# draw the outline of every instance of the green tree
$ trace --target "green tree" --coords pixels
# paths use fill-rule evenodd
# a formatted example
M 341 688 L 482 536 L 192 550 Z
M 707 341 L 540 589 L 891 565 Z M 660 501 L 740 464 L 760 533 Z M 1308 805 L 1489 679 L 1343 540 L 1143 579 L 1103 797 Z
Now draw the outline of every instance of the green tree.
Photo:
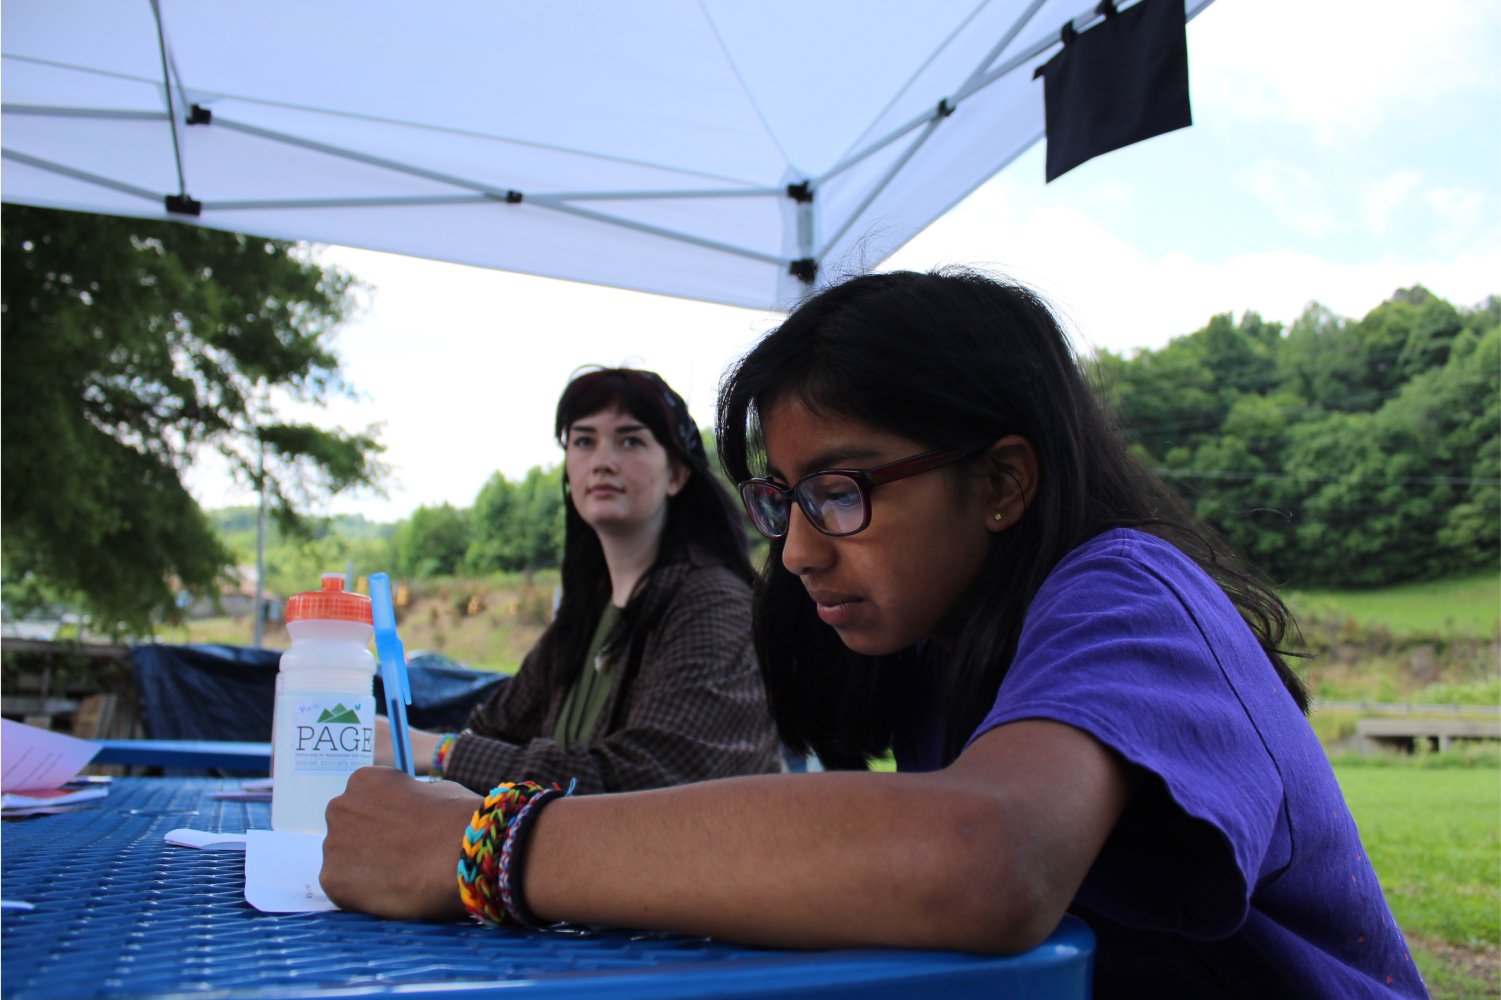
M 470 513 L 445 503 L 435 507 L 420 506 L 396 531 L 396 549 L 399 568 L 403 574 L 423 578 L 457 574 L 462 567 L 470 544 Z
M 1096 359 L 1102 391 L 1145 461 L 1167 473 L 1204 518 L 1277 581 L 1309 585 L 1377 585 L 1495 567 L 1501 556 L 1501 492 L 1492 484 L 1501 468 L 1501 357 L 1501 303 L 1494 297 L 1477 310 L 1460 309 L 1417 286 L 1400 291 L 1356 322 L 1314 303 L 1285 333 L 1249 312 L 1237 325 L 1229 315 L 1214 317 L 1204 329 L 1130 358 L 1107 353 Z
M 467 554 L 467 564 L 472 571 L 480 573 L 548 568 L 561 564 L 564 546 L 565 518 L 561 466 L 551 467 L 535 466 L 519 481 L 508 480 L 498 471 L 491 476 L 476 498 L 473 514 L 473 539 Z
M 1484 329 L 1474 324 L 1453 338 L 1444 365 L 1417 373 L 1372 413 L 1334 412 L 1296 428 L 1284 453 L 1285 469 L 1345 477 L 1331 482 L 1303 483 L 1298 499 L 1305 514 L 1293 522 L 1300 562 L 1282 571 L 1334 584 L 1373 585 L 1476 571 L 1495 565 L 1501 546 L 1498 529 L 1501 490 L 1490 484 L 1501 470 L 1501 395 L 1496 384 L 1501 367 L 1501 328 L 1493 324 Z
M 1266 323 L 1255 312 L 1247 312 L 1238 325 L 1230 314 L 1215 315 L 1203 330 L 1175 339 L 1158 351 L 1142 351 L 1131 359 L 1106 351 L 1096 361 L 1097 372 L 1106 400 L 1145 451 L 1159 462 L 1174 448 L 1192 448 L 1217 436 L 1218 429 L 1242 396 L 1261 392 L 1276 384 L 1274 354 L 1280 338 L 1281 325 Z
M 265 556 L 267 589 L 281 597 L 319 588 L 320 573 L 345 570 L 351 563 L 355 572 L 348 585 L 353 590 L 359 578 L 375 572 L 399 573 L 395 541 L 396 524 L 373 522 L 360 515 L 341 514 L 330 517 L 307 518 L 297 531 L 284 531 L 276 521 L 269 524 Z M 207 513 L 227 546 L 234 552 L 241 565 L 254 561 L 258 509 L 250 505 L 212 510 Z
M 1419 286 L 1399 291 L 1357 323 L 1341 318 L 1318 304 L 1311 305 L 1289 331 L 1278 358 L 1282 381 L 1308 402 L 1330 409 L 1352 412 L 1372 412 L 1399 392 L 1403 384 L 1419 373 L 1444 365 L 1453 341 L 1465 324 L 1460 310 Z
M 245 482 L 256 483 L 264 446 L 266 490 L 280 519 L 295 526 L 299 507 L 330 492 L 376 483 L 382 473 L 375 436 L 276 420 L 264 405 L 268 395 L 315 403 L 345 389 L 328 340 L 351 305 L 351 278 L 335 269 L 321 267 L 295 244 L 231 234 L 192 225 L 5 205 L 0 247 L 3 366 L 0 370 L 0 508 L 6 581 L 40 581 L 60 594 L 75 595 L 100 619 L 138 632 L 175 613 L 174 583 L 199 594 L 213 591 L 233 557 L 182 484 L 181 474 L 201 448 L 216 449 Z

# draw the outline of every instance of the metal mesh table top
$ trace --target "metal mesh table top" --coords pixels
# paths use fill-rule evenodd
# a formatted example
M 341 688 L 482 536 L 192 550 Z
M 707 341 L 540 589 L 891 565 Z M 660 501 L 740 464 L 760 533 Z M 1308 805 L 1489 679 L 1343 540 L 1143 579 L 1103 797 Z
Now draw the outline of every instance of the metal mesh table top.
M 878 950 L 815 953 L 777 952 L 661 933 L 614 931 L 506 931 L 460 923 L 386 921 L 355 913 L 269 914 L 256 911 L 243 900 L 243 852 L 194 850 L 164 844 L 163 833 L 180 826 L 226 833 L 269 828 L 269 805 L 211 800 L 209 792 L 238 789 L 235 782 L 200 779 L 120 779 L 97 809 L 5 822 L 0 850 L 4 898 L 34 903 L 34 911 L 6 911 L 0 922 L 1 995 L 5 998 L 121 998 L 178 995 L 270 998 L 396 994 L 408 997 L 478 995 L 638 997 L 699 996 L 901 996 L 920 989 L 925 995 L 1046 997 L 1087 996 L 1092 935 L 1070 917 L 1044 945 L 1026 955 L 1002 958 L 945 953 Z

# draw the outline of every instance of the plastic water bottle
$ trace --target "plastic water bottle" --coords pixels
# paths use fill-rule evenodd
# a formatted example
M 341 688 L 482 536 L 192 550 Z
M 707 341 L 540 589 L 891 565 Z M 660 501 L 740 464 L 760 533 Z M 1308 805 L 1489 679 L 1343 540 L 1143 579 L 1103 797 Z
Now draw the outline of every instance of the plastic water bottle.
M 281 656 L 274 718 L 272 828 L 278 831 L 326 833 L 325 810 L 328 802 L 344 791 L 351 772 L 373 763 L 375 704 L 372 679 L 379 665 L 367 647 L 374 633 L 370 598 L 345 592 L 345 574 L 324 573 L 321 591 L 296 594 L 287 601 L 285 619 L 293 645 Z

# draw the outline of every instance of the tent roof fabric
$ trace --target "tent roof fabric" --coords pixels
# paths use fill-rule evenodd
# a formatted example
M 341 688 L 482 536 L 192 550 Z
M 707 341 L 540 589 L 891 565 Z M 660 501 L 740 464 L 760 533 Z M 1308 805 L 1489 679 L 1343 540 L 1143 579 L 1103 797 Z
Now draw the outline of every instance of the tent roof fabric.
M 169 195 L 180 220 L 263 236 L 333 243 L 756 308 L 788 308 L 816 281 L 875 265 L 1043 136 L 1043 96 L 1031 72 L 1054 51 L 1064 21 L 1083 31 L 1099 17 L 1078 0 L 822 0 L 661 0 L 625 5 L 583 0 L 409 4 L 380 0 L 304 3 L 287 0 L 8 0 L 0 12 L 4 201 L 145 217 L 167 217 Z M 1209 0 L 1187 0 L 1190 17 Z

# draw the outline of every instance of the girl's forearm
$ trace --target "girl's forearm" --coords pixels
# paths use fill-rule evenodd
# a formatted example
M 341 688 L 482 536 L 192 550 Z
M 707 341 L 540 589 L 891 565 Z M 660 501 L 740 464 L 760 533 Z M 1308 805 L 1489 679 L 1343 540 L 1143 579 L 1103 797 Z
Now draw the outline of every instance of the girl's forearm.
M 770 946 L 815 948 L 870 945 L 1000 952 L 1022 951 L 1041 941 L 1059 920 L 1129 797 L 1129 781 L 1121 765 L 1091 737 L 1065 726 L 1040 720 L 1011 724 L 980 738 L 952 768 L 926 775 L 835 773 L 728 779 L 634 794 L 557 800 L 540 815 L 525 861 L 523 888 L 532 910 L 543 919 L 674 931 Z
M 543 919 L 678 931 L 771 946 L 822 947 L 880 944 L 892 946 L 1016 950 L 1030 945 L 1015 933 L 1025 929 L 1025 893 L 1003 863 L 1004 818 L 981 797 L 936 793 L 934 777 L 858 774 L 770 776 L 706 783 L 627 796 L 599 796 L 554 802 L 538 821 L 523 878 L 529 904 Z

